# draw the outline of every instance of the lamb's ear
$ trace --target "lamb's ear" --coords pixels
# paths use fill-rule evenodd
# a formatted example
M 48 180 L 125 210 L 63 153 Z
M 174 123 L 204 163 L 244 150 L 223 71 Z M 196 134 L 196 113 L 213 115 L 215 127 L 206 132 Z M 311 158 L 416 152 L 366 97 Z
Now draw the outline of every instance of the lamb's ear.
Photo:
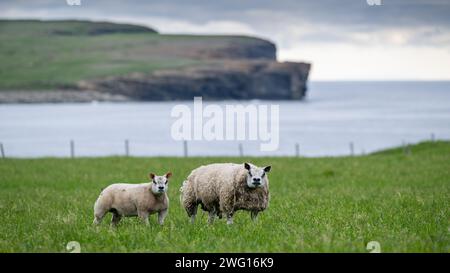
M 154 173 L 150 173 L 149 176 L 150 179 L 153 180 L 155 176 L 155 174 Z
M 268 173 L 269 171 L 270 173 L 271 168 L 270 164 L 269 166 L 264 167 L 264 172 Z
M 168 180 L 172 175 L 172 174 L 173 173 L 169 172 L 165 174 L 165 176 Z
M 245 169 L 250 170 L 251 168 L 252 167 L 248 164 L 250 163 L 245 162 L 244 165 Z

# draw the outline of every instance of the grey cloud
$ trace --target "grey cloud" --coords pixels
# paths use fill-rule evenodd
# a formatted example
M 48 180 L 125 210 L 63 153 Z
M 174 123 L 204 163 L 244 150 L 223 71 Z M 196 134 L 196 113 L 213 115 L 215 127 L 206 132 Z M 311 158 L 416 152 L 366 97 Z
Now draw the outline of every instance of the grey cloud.
M 33 15 L 36 11 L 46 11 L 45 16 L 49 18 L 60 18 L 64 17 L 73 18 L 147 18 L 156 17 L 187 22 L 200 25 L 215 21 L 231 21 L 238 22 L 248 25 L 263 37 L 275 37 L 286 45 L 300 41 L 304 43 L 329 42 L 362 42 L 351 38 L 360 33 L 378 33 L 383 30 L 406 29 L 425 28 L 426 30 L 409 36 L 410 43 L 427 43 L 439 45 L 447 42 L 446 35 L 450 29 L 450 0 L 382 0 L 383 6 L 369 6 L 365 0 L 324 0 L 320 1 L 306 0 L 203 0 L 132 0 L 128 1 L 110 0 L 82 0 L 82 8 L 69 7 L 64 0 L 38 0 L 34 1 L 14 0 L 2 0 L 0 4 L 0 17 L 16 12 Z

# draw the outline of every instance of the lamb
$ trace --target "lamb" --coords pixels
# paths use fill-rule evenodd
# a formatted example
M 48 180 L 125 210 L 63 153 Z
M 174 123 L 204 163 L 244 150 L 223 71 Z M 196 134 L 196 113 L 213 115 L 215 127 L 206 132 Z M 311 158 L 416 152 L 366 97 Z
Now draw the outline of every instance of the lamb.
M 268 206 L 270 196 L 269 193 L 269 180 L 267 174 L 271 169 L 271 165 L 261 168 L 249 163 L 240 164 L 226 163 L 219 163 L 202 166 L 192 171 L 180 189 L 180 200 L 192 222 L 194 223 L 199 203 L 203 210 L 209 212 L 208 223 L 212 223 L 217 215 L 220 219 L 224 213 L 227 218 L 227 224 L 233 224 L 233 214 L 239 210 L 246 210 L 251 212 L 251 219 L 255 220 L 259 212 L 265 210 Z
M 146 225 L 149 225 L 148 215 L 158 212 L 158 222 L 162 226 L 167 215 L 169 206 L 169 199 L 167 195 L 168 182 L 173 173 L 169 172 L 162 176 L 157 176 L 152 173 L 148 174 L 152 182 L 139 184 L 129 184 L 121 183 L 113 184 L 103 189 L 95 203 L 94 208 L 94 223 L 98 226 L 107 212 L 111 212 L 113 215 L 111 223 L 113 227 L 117 226 L 123 216 L 128 217 L 133 216 L 137 216 L 143 220 Z

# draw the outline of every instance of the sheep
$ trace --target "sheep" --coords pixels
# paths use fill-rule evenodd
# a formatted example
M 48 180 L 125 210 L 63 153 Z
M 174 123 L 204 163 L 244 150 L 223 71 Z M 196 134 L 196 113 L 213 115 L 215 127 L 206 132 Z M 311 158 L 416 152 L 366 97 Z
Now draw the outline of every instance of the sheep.
M 228 163 L 218 163 L 199 167 L 191 172 L 180 189 L 180 201 L 194 224 L 198 206 L 200 203 L 202 210 L 209 212 L 208 223 L 212 224 L 217 215 L 220 219 L 223 213 L 227 220 L 227 224 L 233 224 L 233 214 L 238 210 L 246 210 L 251 212 L 251 219 L 256 220 L 258 213 L 266 209 L 269 203 L 269 180 L 267 174 L 271 170 L 271 166 L 260 168 L 249 163 L 240 164 Z
M 121 183 L 113 184 L 103 189 L 95 203 L 94 208 L 94 219 L 93 223 L 96 225 L 100 224 L 103 218 L 107 212 L 111 212 L 113 216 L 110 224 L 115 228 L 123 216 L 127 217 L 136 216 L 142 219 L 145 224 L 149 225 L 148 215 L 158 212 L 158 223 L 162 226 L 167 215 L 169 206 L 169 199 L 166 193 L 167 192 L 169 179 L 173 174 L 169 172 L 162 176 L 157 176 L 153 173 L 149 174 L 151 182 L 139 184 L 129 184 Z

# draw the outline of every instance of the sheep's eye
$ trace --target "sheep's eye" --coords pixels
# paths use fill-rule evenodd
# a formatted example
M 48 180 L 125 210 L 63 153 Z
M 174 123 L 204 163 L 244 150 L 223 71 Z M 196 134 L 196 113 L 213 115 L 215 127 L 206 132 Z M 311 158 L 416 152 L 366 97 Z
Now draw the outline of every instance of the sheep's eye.
M 266 173 L 264 172 L 261 176 L 261 178 L 265 176 Z
M 169 183 L 168 182 L 168 180 L 166 180 L 165 184 Z
M 153 180 L 152 182 L 155 184 L 158 184 Z

